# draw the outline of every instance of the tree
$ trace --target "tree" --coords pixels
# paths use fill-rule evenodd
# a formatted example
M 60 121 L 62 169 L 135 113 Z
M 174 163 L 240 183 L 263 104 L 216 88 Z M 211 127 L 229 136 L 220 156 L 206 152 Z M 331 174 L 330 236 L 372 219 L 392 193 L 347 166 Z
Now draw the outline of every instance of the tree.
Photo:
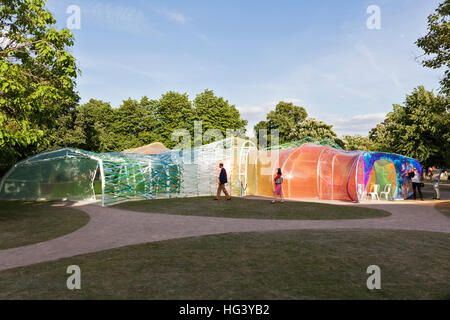
M 323 140 L 327 139 L 332 141 L 336 143 L 341 146 L 344 146 L 344 143 L 339 139 L 337 135 L 332 129 L 333 126 L 317 120 L 313 118 L 306 118 L 305 120 L 297 123 L 294 126 L 291 130 L 288 136 L 289 141 L 301 140 L 308 137 L 313 138 L 319 140 Z
M 234 130 L 233 135 L 243 136 L 245 132 L 245 127 L 248 122 L 240 118 L 240 114 L 235 105 L 230 105 L 229 102 L 222 97 L 215 97 L 213 90 L 206 90 L 197 95 L 193 102 L 196 114 L 196 120 L 202 122 L 202 134 L 209 129 L 217 129 L 225 138 L 227 135 L 227 130 Z M 204 140 L 202 144 L 212 142 L 210 141 Z
M 56 148 L 69 146 L 95 152 L 100 152 L 117 151 L 117 144 L 124 139 L 116 139 L 112 124 L 116 123 L 116 117 L 115 110 L 111 108 L 110 104 L 99 100 L 91 99 L 89 102 L 80 106 L 71 112 L 60 117 L 57 128 L 53 129 L 50 140 L 50 145 L 46 148 Z
M 274 110 L 269 112 L 266 117 L 266 121 L 261 121 L 254 126 L 254 130 L 260 145 L 263 140 L 267 140 L 267 146 L 271 145 L 271 138 L 272 130 L 277 129 L 279 132 L 279 143 L 283 144 L 291 141 L 289 137 L 293 128 L 300 123 L 305 120 L 308 115 L 304 107 L 296 106 L 292 103 L 280 101 L 277 105 Z M 268 136 L 259 135 L 261 128 L 267 130 Z
M 428 16 L 428 34 L 420 38 L 416 41 L 416 45 L 424 51 L 424 55 L 428 56 L 428 59 L 423 60 L 423 65 L 429 68 L 438 69 L 442 67 L 446 68 L 444 78 L 440 81 L 441 85 L 441 92 L 448 95 L 450 92 L 450 0 L 446 0 L 440 4 L 434 13 Z
M 35 152 L 39 146 L 45 143 L 47 139 L 45 133 L 49 128 L 53 128 L 60 115 L 68 111 L 75 106 L 79 99 L 75 89 L 75 81 L 78 71 L 74 57 L 67 51 L 73 44 L 73 36 L 69 30 L 65 29 L 58 31 L 54 26 L 56 22 L 51 13 L 45 10 L 45 0 L 2 0 L 0 8 L 0 149 L 2 166 L 9 166 L 16 161 Z
M 174 147 L 178 142 L 171 139 L 173 132 L 177 129 L 187 129 L 193 136 L 193 123 L 195 119 L 195 111 L 187 94 L 182 94 L 170 91 L 161 96 L 155 108 L 156 122 L 157 120 L 155 131 L 165 145 L 170 148 Z
M 144 133 L 153 133 L 156 128 L 156 120 L 152 108 L 155 106 L 149 101 L 147 97 L 142 97 L 141 102 L 131 99 L 125 100 L 119 108 L 114 110 L 114 121 L 110 123 L 111 130 L 118 138 L 116 145 L 116 151 L 121 151 L 132 148 L 139 147 L 154 141 L 155 136 L 146 134 Z
M 448 96 L 436 95 L 431 91 L 427 91 L 422 85 L 414 89 L 412 93 L 406 96 L 404 106 L 395 104 L 393 106 L 393 111 L 389 113 L 384 121 L 371 130 L 370 137 L 374 142 L 374 148 L 379 151 L 396 153 L 412 157 L 418 160 L 425 166 L 436 165 L 446 167 L 450 166 L 450 99 Z
M 96 152 L 109 152 L 114 151 L 118 152 L 158 141 L 170 148 L 174 147 L 180 142 L 172 140 L 172 133 L 178 129 L 186 129 L 191 138 L 191 146 L 193 145 L 194 127 L 194 121 L 203 121 L 203 131 L 214 128 L 219 130 L 225 137 L 227 129 L 238 129 L 245 130 L 246 120 L 241 120 L 238 110 L 221 97 L 215 97 L 213 91 L 207 90 L 197 96 L 194 102 L 190 101 L 188 95 L 170 91 L 162 95 L 159 100 L 151 100 L 144 96 L 140 101 L 129 99 L 125 100 L 119 108 L 111 108 L 110 104 L 102 101 L 92 99 L 87 103 L 78 107 L 59 118 L 58 127 L 51 132 L 51 143 L 46 148 L 54 148 L 68 146 Z M 211 141 L 203 140 L 202 143 L 208 143 Z
M 156 141 L 161 142 L 162 140 L 160 135 L 156 132 L 157 118 L 157 114 L 158 100 L 151 100 L 144 96 L 140 102 L 141 107 L 145 110 L 141 127 L 141 131 L 137 133 L 137 137 L 144 145 L 149 144 Z
M 374 149 L 374 144 L 370 137 L 365 137 L 361 135 L 357 134 L 353 136 L 349 135 L 345 135 L 344 134 L 343 139 L 345 150 L 350 150 L 348 151 L 354 150 L 369 151 L 373 151 Z

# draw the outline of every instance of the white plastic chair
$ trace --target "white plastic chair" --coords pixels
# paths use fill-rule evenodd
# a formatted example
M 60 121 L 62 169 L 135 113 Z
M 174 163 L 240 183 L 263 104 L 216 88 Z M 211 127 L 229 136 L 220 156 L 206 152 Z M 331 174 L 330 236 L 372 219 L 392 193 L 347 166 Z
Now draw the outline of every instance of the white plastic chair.
M 358 184 L 358 196 L 359 200 L 366 200 L 367 198 L 367 192 L 364 188 L 364 184 Z
M 377 184 L 373 184 L 371 189 L 373 189 L 373 192 L 369 192 L 369 196 L 370 195 L 372 200 L 374 200 L 375 197 L 378 200 L 380 200 L 378 192 L 380 187 L 381 186 Z
M 391 191 L 391 186 L 392 186 L 391 184 L 387 184 L 387 186 L 386 184 L 383 192 L 380 192 L 380 193 L 381 198 L 384 194 L 387 201 L 388 199 L 389 201 L 389 195 Z

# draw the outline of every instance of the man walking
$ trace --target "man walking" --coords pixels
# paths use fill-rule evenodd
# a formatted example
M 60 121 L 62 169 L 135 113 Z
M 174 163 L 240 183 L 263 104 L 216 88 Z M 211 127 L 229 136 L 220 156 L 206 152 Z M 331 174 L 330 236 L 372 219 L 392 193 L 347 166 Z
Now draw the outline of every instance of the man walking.
M 231 200 L 231 198 L 227 190 L 226 189 L 225 185 L 228 181 L 227 180 L 227 173 L 221 162 L 219 165 L 220 170 L 221 169 L 219 177 L 219 185 L 217 191 L 217 197 L 213 200 L 219 200 L 222 191 L 224 192 L 226 197 L 227 197 L 227 200 Z
M 431 174 L 431 178 L 432 182 L 435 192 L 436 196 L 432 199 L 440 200 L 440 194 L 439 187 L 441 172 L 442 171 L 435 166 L 432 166 Z

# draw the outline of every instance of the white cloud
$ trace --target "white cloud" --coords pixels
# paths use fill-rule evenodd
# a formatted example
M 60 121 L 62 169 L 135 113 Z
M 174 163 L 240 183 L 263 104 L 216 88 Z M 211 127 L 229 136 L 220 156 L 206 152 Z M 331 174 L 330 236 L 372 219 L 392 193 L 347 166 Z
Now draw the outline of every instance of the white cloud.
M 264 107 L 260 106 L 239 106 L 237 107 L 242 116 L 243 115 L 258 116 L 264 113 L 265 111 Z
M 381 76 L 386 78 L 392 81 L 396 87 L 398 89 L 402 89 L 402 86 L 398 78 L 398 77 L 394 71 L 386 71 L 385 69 L 380 66 L 376 59 L 374 54 L 367 46 L 358 44 L 359 45 L 355 45 L 355 49 L 366 58 L 373 71 L 377 73 Z
M 323 114 L 318 116 L 317 118 L 328 123 L 333 125 L 333 128 L 336 133 L 340 135 L 347 134 L 358 134 L 367 135 L 370 130 L 385 119 L 387 113 L 373 113 L 369 114 L 359 114 L 346 118 L 336 114 Z
M 121 6 L 95 1 L 83 6 L 83 14 L 85 14 L 93 20 L 96 23 L 101 25 L 106 28 L 133 33 L 148 33 L 161 34 L 153 29 L 150 25 L 144 12 L 138 9 L 130 7 Z
M 290 102 L 296 105 L 304 106 L 304 101 L 300 99 L 296 98 L 282 98 L 276 101 L 269 101 L 262 104 L 260 106 L 248 105 L 239 106 L 237 107 L 242 115 L 247 115 L 251 117 L 256 117 L 265 119 L 266 118 L 266 114 L 272 110 L 274 110 L 276 106 L 280 101 L 289 102 Z
M 156 81 L 173 81 L 177 80 L 176 76 L 175 75 L 157 71 L 148 71 L 142 68 L 136 68 L 129 65 L 118 63 L 111 62 L 110 64 L 111 68 L 117 68 L 127 72 L 127 73 L 131 73 L 152 79 Z
M 171 21 L 182 24 L 186 23 L 186 22 L 191 20 L 191 19 L 186 17 L 181 13 L 176 12 L 165 9 L 161 10 L 158 11 L 161 13 L 167 18 Z

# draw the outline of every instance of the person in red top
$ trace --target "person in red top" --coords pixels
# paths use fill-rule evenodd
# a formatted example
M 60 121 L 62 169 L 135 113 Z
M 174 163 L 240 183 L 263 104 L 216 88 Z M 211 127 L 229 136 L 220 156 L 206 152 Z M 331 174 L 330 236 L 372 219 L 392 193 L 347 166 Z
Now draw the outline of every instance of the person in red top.
M 281 199 L 281 202 L 284 202 L 284 200 L 282 192 L 282 185 L 283 181 L 281 168 L 278 168 L 274 180 L 275 185 L 274 194 L 274 199 L 271 203 L 275 203 L 277 198 L 277 195 L 279 195 Z

